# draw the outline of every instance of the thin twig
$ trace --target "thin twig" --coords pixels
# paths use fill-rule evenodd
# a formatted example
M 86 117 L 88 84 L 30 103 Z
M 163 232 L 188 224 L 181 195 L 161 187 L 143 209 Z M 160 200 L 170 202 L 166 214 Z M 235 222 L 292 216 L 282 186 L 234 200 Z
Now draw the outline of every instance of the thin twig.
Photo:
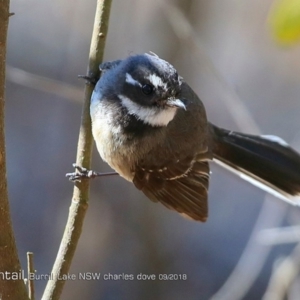
M 300 244 L 299 242 L 290 255 L 285 258 L 274 267 L 269 284 L 267 290 L 262 299 L 265 300 L 278 300 L 285 299 L 288 290 L 294 280 L 299 273 L 300 253 Z
M 262 245 L 256 242 L 257 235 L 261 230 L 263 228 L 276 225 L 280 225 L 286 213 L 286 205 L 283 203 L 278 201 L 277 205 L 274 205 L 271 200 L 265 200 L 264 203 L 248 241 L 240 258 L 234 269 L 222 286 L 209 300 L 235 300 L 242 299 L 246 294 L 260 273 L 269 254 L 272 248 L 271 246 Z M 267 195 L 265 196 L 271 198 L 272 196 Z M 272 210 L 272 214 L 270 214 L 270 210 Z
M 259 242 L 264 245 L 274 245 L 290 243 L 299 243 L 300 239 L 300 226 L 291 226 L 287 227 L 280 227 L 265 229 L 258 233 L 257 240 Z
M 27 280 L 28 288 L 28 292 L 29 298 L 30 300 L 34 300 L 35 298 L 35 292 L 33 274 L 34 276 L 35 272 L 33 260 L 33 253 L 31 252 L 27 252 L 27 266 L 28 282 Z
M 63 97 L 64 98 L 78 103 L 82 103 L 82 99 L 83 91 L 82 89 L 76 86 L 46 77 L 31 73 L 18 68 L 7 65 L 6 70 L 6 74 L 7 80 L 16 84 L 47 93 L 50 93 L 59 97 Z
M 18 256 L 12 225 L 11 221 L 7 186 L 6 163 L 5 138 L 4 121 L 5 87 L 5 74 L 7 35 L 9 16 L 9 0 L 1 0 L 0 19 L 0 100 L 0 233 L 1 231 L 0 240 L 0 272 L 2 276 L 0 279 L 0 299 L 28 299 L 26 287 L 22 278 L 12 279 L 10 276 L 6 277 L 5 274 L 20 274 L 21 268 L 20 262 Z
M 52 271 L 53 278 L 48 281 L 42 300 L 54 300 L 59 298 L 66 280 L 61 279 L 63 274 L 67 274 L 70 268 L 72 259 L 82 230 L 83 222 L 88 205 L 89 193 L 89 180 L 85 179 L 75 183 L 72 201 L 70 206 L 68 219 L 58 253 Z M 99 71 L 98 66 L 102 61 L 107 32 L 111 4 L 112 0 L 98 0 L 90 49 L 88 68 L 87 72 L 87 76 L 92 77 L 99 75 Z M 89 112 L 90 98 L 94 87 L 86 83 L 80 131 L 78 143 L 76 164 L 84 167 L 90 169 L 91 161 L 92 144 L 91 123 Z

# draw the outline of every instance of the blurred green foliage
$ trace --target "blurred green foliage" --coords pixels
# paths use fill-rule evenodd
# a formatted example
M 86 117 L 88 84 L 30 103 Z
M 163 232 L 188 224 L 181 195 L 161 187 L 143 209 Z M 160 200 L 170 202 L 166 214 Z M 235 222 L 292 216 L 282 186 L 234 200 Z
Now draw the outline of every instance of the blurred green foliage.
M 274 2 L 269 14 L 269 26 L 270 24 L 272 34 L 274 38 L 279 44 L 286 45 L 292 45 L 300 41 L 300 0 L 279 0 Z

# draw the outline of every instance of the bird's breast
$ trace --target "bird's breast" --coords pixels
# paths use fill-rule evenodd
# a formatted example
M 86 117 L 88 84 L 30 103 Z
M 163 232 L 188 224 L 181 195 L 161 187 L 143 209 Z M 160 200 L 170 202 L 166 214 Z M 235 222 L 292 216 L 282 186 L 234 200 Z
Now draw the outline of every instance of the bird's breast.
M 138 165 L 139 161 L 144 159 L 164 138 L 164 131 L 157 127 L 155 128 L 144 123 L 122 110 L 117 102 L 92 101 L 91 108 L 92 130 L 94 139 L 101 158 L 105 161 L 124 178 L 130 181 L 132 181 L 135 174 L 135 167 Z
M 102 110 L 98 110 L 97 112 L 91 114 L 92 120 L 92 131 L 95 142 L 99 153 L 102 159 L 106 162 L 117 172 L 123 177 L 131 182 L 134 176 L 134 172 L 133 167 L 135 163 L 135 159 L 134 155 L 135 149 L 133 149 L 133 144 L 129 147 L 124 145 L 128 144 L 126 140 L 126 135 L 123 134 L 122 125 L 117 123 L 115 118 L 111 112 Z

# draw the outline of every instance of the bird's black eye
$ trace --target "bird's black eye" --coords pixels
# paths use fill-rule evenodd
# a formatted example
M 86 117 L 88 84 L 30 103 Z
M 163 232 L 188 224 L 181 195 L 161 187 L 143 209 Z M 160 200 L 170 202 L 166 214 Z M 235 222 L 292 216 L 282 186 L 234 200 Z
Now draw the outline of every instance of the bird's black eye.
M 152 94 L 154 89 L 152 85 L 148 84 L 146 84 L 142 86 L 142 92 L 147 95 L 148 95 Z

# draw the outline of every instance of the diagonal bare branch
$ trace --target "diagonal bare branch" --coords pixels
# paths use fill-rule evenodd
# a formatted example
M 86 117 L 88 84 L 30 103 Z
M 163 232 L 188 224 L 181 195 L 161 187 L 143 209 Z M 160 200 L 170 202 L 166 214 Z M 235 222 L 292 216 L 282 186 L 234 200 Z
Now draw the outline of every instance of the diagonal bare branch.
M 89 179 L 83 179 L 82 181 L 75 184 L 71 205 L 69 211 L 68 219 L 60 246 L 52 271 L 54 279 L 50 279 L 47 284 L 42 300 L 54 300 L 59 298 L 66 280 L 62 280 L 62 276 L 68 273 L 81 233 L 85 214 L 88 206 L 89 192 Z M 108 26 L 110 10 L 112 0 L 98 0 L 96 10 L 89 57 L 87 76 L 93 77 L 99 74 L 98 66 L 102 62 Z M 86 84 L 84 96 L 84 100 L 79 137 L 78 143 L 76 164 L 89 169 L 91 164 L 92 141 L 90 113 L 89 112 L 90 100 L 93 89 L 92 85 Z
M 82 99 L 83 91 L 82 89 L 70 84 L 64 83 L 60 81 L 28 72 L 21 69 L 17 68 L 7 65 L 6 68 L 6 79 L 11 82 L 16 84 L 37 90 L 47 93 L 53 94 L 59 97 L 62 97 L 68 100 L 73 101 L 78 103 L 82 103 Z

